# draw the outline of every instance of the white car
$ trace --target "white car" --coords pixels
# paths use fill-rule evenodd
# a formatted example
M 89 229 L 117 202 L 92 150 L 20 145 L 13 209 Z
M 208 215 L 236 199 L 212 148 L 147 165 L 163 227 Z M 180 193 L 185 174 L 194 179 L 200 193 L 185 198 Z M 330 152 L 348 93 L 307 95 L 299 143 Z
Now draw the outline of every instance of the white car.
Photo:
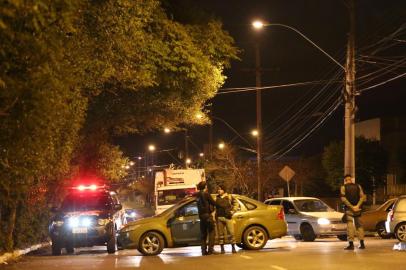
M 397 199 L 392 209 L 388 214 L 386 224 L 386 231 L 389 233 L 393 233 L 399 241 L 404 242 L 406 242 L 406 196 L 402 196 Z
M 331 208 L 318 198 L 308 197 L 285 197 L 281 198 L 275 198 L 266 200 L 265 203 L 269 205 L 282 205 L 284 208 L 285 218 L 288 224 L 288 234 L 293 236 L 297 240 L 314 241 L 316 237 L 331 236 L 337 236 L 340 240 L 345 241 L 347 238 L 346 223 L 342 222 L 343 213 L 338 212 Z

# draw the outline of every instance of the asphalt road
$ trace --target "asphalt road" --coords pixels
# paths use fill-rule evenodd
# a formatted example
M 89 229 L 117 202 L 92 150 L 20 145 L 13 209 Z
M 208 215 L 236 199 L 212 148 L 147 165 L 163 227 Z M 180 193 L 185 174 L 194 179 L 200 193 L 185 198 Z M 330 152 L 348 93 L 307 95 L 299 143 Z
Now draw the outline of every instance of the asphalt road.
M 197 270 L 201 269 L 210 270 L 218 269 L 225 270 L 230 269 L 234 270 L 241 269 L 247 270 L 254 269 L 264 269 L 289 270 L 298 269 L 302 270 L 311 269 L 321 270 L 326 269 L 348 270 L 353 269 L 361 270 L 365 269 L 406 270 L 406 251 L 396 251 L 392 250 L 396 240 L 384 240 L 372 237 L 366 239 L 367 250 L 343 251 L 346 243 L 333 238 L 321 239 L 308 243 L 295 241 L 293 238 L 287 237 L 282 239 L 269 241 L 265 249 L 258 251 L 250 251 L 238 250 L 238 254 L 231 254 L 229 248 L 227 254 L 222 255 L 200 256 L 200 247 L 193 247 L 170 249 L 165 249 L 161 255 L 152 257 L 144 257 L 134 250 L 126 250 L 120 251 L 113 255 L 108 255 L 103 247 L 91 248 L 81 248 L 76 250 L 74 255 L 64 255 L 56 257 L 50 256 L 50 249 L 45 249 L 24 257 L 17 262 L 0 267 L 9 270 L 18 270 L 22 269 L 33 270 L 71 270 L 98 269 L 102 270 L 113 269 L 156 269 Z

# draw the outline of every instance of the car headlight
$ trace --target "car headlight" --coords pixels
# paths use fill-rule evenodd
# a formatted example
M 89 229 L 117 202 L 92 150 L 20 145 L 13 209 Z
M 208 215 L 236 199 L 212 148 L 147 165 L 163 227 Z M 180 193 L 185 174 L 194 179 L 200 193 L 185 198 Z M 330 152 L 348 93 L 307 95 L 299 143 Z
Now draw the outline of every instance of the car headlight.
M 317 221 L 318 224 L 321 225 L 326 225 L 330 224 L 330 221 L 326 218 L 319 218 Z
M 88 227 L 92 224 L 92 220 L 89 218 L 86 217 L 81 220 L 81 225 L 87 227 Z
M 109 223 L 110 221 L 110 219 L 98 219 L 98 225 L 103 226 Z
M 68 223 L 70 227 L 78 227 L 79 225 L 79 218 L 77 217 L 71 217 L 68 219 Z
M 65 221 L 58 220 L 60 221 L 53 221 L 52 224 L 53 226 L 57 226 L 58 227 L 63 226 L 64 222 Z

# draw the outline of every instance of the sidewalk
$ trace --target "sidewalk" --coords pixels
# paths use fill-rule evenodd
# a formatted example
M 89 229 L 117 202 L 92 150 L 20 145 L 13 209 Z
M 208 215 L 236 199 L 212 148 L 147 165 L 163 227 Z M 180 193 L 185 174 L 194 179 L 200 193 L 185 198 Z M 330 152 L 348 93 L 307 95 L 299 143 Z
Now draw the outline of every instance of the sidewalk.
M 1 254 L 0 255 L 0 265 L 5 264 L 7 264 L 8 261 L 15 260 L 19 257 L 33 251 L 46 247 L 50 245 L 50 242 L 42 242 L 44 243 L 37 244 L 25 249 L 21 249 L 13 251 L 14 252 L 9 252 Z

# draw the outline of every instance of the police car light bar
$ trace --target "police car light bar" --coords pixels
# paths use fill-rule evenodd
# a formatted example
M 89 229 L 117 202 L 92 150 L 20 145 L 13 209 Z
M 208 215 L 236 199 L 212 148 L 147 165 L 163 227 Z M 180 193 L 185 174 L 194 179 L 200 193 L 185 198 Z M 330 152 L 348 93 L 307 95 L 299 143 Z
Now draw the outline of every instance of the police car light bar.
M 103 189 L 105 188 L 104 184 L 103 186 L 98 186 L 94 184 L 90 185 L 80 185 L 76 187 L 71 188 L 74 189 L 81 191 L 88 190 L 94 191 L 98 189 Z

